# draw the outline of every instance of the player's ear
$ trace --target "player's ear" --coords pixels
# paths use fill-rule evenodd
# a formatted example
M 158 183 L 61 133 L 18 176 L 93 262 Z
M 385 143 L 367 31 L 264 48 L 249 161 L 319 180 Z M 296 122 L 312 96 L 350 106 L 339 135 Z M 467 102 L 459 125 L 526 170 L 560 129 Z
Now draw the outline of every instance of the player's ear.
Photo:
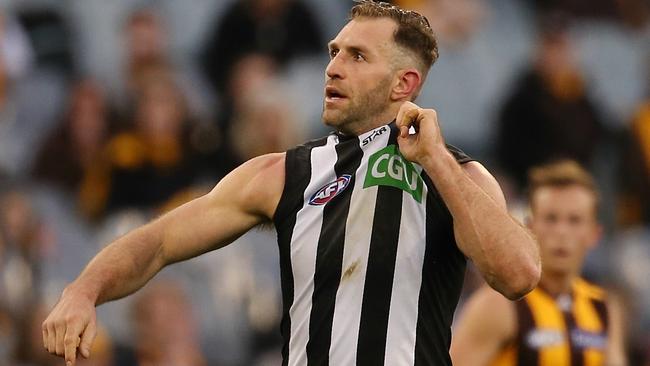
M 391 99 L 395 101 L 404 99 L 408 100 L 412 100 L 414 95 L 416 94 L 422 81 L 422 77 L 420 73 L 417 69 L 411 68 L 411 69 L 398 70 L 396 79 L 395 79 L 391 93 Z

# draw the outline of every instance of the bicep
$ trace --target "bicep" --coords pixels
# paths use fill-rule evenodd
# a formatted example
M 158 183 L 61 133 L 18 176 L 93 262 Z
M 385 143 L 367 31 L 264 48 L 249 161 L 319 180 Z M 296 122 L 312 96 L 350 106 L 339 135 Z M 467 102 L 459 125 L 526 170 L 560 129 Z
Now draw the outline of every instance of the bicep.
M 157 223 L 162 233 L 161 255 L 166 263 L 178 262 L 227 245 L 258 224 L 269 220 L 282 192 L 284 181 L 284 155 L 276 154 L 254 159 L 244 164 L 222 179 L 211 192 L 183 205 L 160 218 Z

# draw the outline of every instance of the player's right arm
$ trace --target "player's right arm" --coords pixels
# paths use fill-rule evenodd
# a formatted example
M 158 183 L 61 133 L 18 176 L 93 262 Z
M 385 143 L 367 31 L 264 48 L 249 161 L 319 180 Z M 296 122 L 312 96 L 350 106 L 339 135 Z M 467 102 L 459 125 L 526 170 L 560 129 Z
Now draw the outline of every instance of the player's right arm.
M 136 229 L 107 246 L 90 262 L 77 279 L 65 289 L 59 301 L 42 325 L 44 346 L 51 353 L 64 356 L 68 365 L 74 365 L 78 348 L 83 357 L 87 357 L 96 331 L 96 320 L 95 307 L 100 304 L 129 295 L 143 286 L 166 265 L 194 257 L 203 253 L 225 246 L 253 227 L 272 218 L 284 187 L 284 169 L 285 153 L 266 155 L 250 160 L 223 178 L 211 192 L 179 207 L 146 225 Z
M 454 366 L 487 366 L 506 345 L 513 340 L 516 334 L 516 315 L 514 303 L 510 301 L 488 286 L 483 286 L 472 295 L 464 307 L 453 333 L 450 352 Z

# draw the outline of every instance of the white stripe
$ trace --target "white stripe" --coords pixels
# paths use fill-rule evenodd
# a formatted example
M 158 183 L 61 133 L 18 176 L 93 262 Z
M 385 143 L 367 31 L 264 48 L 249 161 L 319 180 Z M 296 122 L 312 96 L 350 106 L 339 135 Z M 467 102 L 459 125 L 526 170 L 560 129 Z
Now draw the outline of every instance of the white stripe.
M 329 135 L 326 145 L 313 148 L 311 152 L 311 178 L 303 198 L 303 208 L 297 213 L 296 222 L 291 241 L 291 263 L 294 281 L 294 299 L 289 312 L 291 324 L 288 361 L 289 366 L 307 366 L 306 346 L 309 339 L 309 326 L 312 303 L 313 285 L 313 278 L 315 270 L 318 242 L 322 224 L 322 211 L 325 206 L 313 206 L 308 204 L 311 195 L 327 183 L 333 182 L 336 178 L 334 167 L 337 157 L 335 148 L 338 138 L 334 135 Z
M 354 189 L 351 196 L 350 208 L 346 224 L 346 228 L 341 278 L 337 292 L 334 311 L 329 359 L 330 365 L 356 365 L 356 357 L 364 288 L 369 252 L 378 186 L 362 189 L 368 167 L 368 157 L 386 146 L 390 132 L 387 131 L 362 148 L 364 153 L 360 166 L 356 172 Z M 359 136 L 360 145 L 370 133 Z
M 425 250 L 426 230 L 426 206 L 427 188 L 424 184 L 421 204 L 417 202 L 409 193 L 403 191 L 402 213 L 396 261 L 392 291 L 385 352 L 385 365 L 413 365 L 415 360 L 415 349 L 419 296 L 422 279 L 422 273 Z

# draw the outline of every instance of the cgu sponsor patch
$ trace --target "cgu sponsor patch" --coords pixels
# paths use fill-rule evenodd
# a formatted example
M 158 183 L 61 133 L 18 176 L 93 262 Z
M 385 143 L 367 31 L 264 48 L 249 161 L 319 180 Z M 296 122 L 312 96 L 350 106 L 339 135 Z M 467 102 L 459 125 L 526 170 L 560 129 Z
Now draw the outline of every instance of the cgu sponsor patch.
M 401 155 L 396 145 L 390 145 L 370 156 L 368 164 L 368 168 L 364 182 L 364 188 L 381 185 L 390 186 L 401 189 L 410 194 L 418 203 L 422 203 L 422 197 L 424 182 L 420 175 L 419 171 L 408 161 Z
M 324 205 L 335 197 L 343 191 L 348 186 L 351 179 L 351 175 L 345 174 L 335 180 L 335 181 L 328 183 L 320 188 L 317 192 L 312 195 L 309 201 L 309 205 L 317 206 Z

